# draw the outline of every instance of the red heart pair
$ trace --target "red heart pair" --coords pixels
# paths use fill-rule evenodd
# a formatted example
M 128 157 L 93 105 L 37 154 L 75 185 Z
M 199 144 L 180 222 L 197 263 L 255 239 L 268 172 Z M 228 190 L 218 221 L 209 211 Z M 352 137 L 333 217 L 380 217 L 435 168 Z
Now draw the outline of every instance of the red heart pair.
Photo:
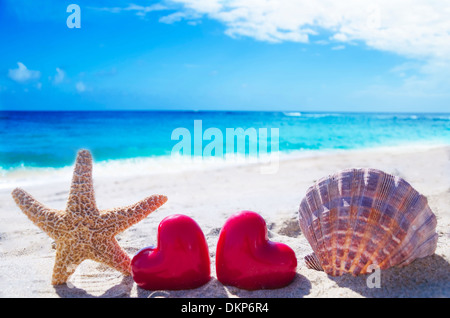
M 251 290 L 265 288 L 279 288 L 285 286 L 291 282 L 295 276 L 297 262 L 295 254 L 291 248 L 284 244 L 272 242 L 268 240 L 266 223 L 262 217 L 256 213 L 248 211 L 244 211 L 234 215 L 227 220 L 220 233 L 216 254 L 216 270 L 218 280 L 223 284 Z M 189 217 L 182 215 L 174 215 L 166 218 L 161 222 L 158 228 L 158 248 L 146 248 L 137 253 L 131 263 L 133 277 L 138 286 L 147 289 L 184 289 L 197 288 L 210 280 L 210 264 L 208 248 L 204 235 L 197 223 Z

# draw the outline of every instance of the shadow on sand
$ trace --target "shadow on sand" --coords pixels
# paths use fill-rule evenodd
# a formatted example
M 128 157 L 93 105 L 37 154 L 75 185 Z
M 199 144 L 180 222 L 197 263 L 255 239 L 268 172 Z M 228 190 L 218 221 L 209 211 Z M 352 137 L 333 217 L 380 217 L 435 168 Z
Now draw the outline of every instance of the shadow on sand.
M 235 297 L 244 298 L 301 298 L 310 293 L 311 288 L 311 284 L 309 280 L 305 277 L 297 273 L 294 279 L 288 286 L 282 288 L 276 289 L 271 289 L 269 293 L 268 290 L 255 290 L 251 291 L 237 288 L 238 287 L 226 286 L 229 293 Z
M 137 287 L 137 298 L 226 298 L 230 297 L 251 298 L 267 297 L 274 298 L 299 298 L 309 294 L 311 288 L 311 284 L 307 278 L 297 273 L 291 284 L 283 288 L 277 289 L 272 289 L 268 294 L 267 290 L 256 290 L 252 291 L 241 289 L 231 286 L 224 286 L 214 277 L 206 284 L 196 289 L 184 290 L 161 290 L 153 291 L 147 290 Z M 102 295 L 96 296 L 89 293 L 85 290 L 77 287 L 70 283 L 62 285 L 54 286 L 55 291 L 61 298 L 124 298 L 131 297 L 131 292 L 134 282 L 131 276 L 123 277 L 121 282 L 107 290 Z
M 131 276 L 124 276 L 119 284 L 113 286 L 107 290 L 100 296 L 93 295 L 89 293 L 85 290 L 77 287 L 71 283 L 53 286 L 56 292 L 60 297 L 65 298 L 123 298 L 130 297 L 131 291 L 133 287 L 134 282 Z
M 370 274 L 354 277 L 350 275 L 345 275 L 338 277 L 329 276 L 329 278 L 337 283 L 339 287 L 349 288 L 365 297 L 406 297 L 411 298 L 415 297 L 419 298 L 438 297 L 450 298 L 450 264 L 442 257 L 438 255 L 435 255 L 421 259 L 418 259 L 406 267 L 401 268 L 395 267 L 380 271 L 380 288 L 369 288 L 367 282 L 369 280 L 374 283 L 374 274 Z

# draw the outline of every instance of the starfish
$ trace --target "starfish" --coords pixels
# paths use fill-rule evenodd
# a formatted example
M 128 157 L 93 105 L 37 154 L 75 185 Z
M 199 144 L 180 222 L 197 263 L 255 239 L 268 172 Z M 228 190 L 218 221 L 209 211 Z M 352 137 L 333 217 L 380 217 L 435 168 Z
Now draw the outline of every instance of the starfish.
M 15 202 L 29 219 L 52 238 L 56 244 L 56 255 L 52 278 L 52 284 L 57 285 L 66 283 L 70 276 L 82 261 L 89 259 L 105 264 L 119 271 L 125 275 L 131 275 L 131 260 L 127 253 L 119 246 L 115 236 L 143 219 L 162 205 L 167 201 L 167 197 L 162 195 L 153 195 L 130 206 L 101 211 L 97 208 L 95 199 L 92 176 L 92 156 L 88 150 L 79 150 L 77 157 L 70 192 L 65 211 L 51 209 L 36 200 L 24 190 L 17 188 L 11 193 Z

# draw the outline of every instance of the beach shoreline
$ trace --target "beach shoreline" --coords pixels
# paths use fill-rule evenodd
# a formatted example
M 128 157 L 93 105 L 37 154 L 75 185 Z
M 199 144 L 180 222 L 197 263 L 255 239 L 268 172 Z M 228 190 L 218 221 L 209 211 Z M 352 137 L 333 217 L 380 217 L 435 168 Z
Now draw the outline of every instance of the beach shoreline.
M 202 165 L 194 169 L 170 169 L 170 163 L 160 163 L 165 167 L 151 168 L 152 160 L 118 162 L 109 164 L 94 162 L 93 176 L 98 208 L 105 209 L 128 205 L 152 194 L 168 195 L 168 202 L 139 223 L 117 236 L 120 245 L 132 256 L 140 249 L 156 243 L 156 233 L 159 222 L 170 214 L 185 214 L 193 218 L 201 227 L 206 237 L 212 262 L 210 283 L 193 290 L 171 291 L 146 291 L 138 288 L 132 279 L 93 261 L 85 261 L 77 269 L 67 285 L 54 287 L 50 284 L 55 251 L 51 249 L 52 240 L 23 215 L 13 201 L 10 193 L 14 187 L 21 186 L 38 200 L 52 208 L 64 210 L 71 180 L 72 167 L 36 172 L 32 175 L 7 175 L 0 190 L 0 243 L 1 263 L 0 296 L 7 297 L 234 297 L 450 297 L 450 150 L 450 145 L 410 145 L 402 147 L 386 147 L 352 150 L 321 151 L 280 157 L 278 170 L 272 174 L 261 174 L 261 163 L 226 165 L 215 164 L 205 169 Z M 438 247 L 435 255 L 414 262 L 405 268 L 393 268 L 382 272 L 380 289 L 371 289 L 366 286 L 366 277 L 345 276 L 333 278 L 305 267 L 303 259 L 312 249 L 298 227 L 297 214 L 299 204 L 309 186 L 316 180 L 342 169 L 369 166 L 402 177 L 427 198 L 438 220 Z M 261 214 L 267 222 L 270 239 L 287 244 L 293 248 L 298 258 L 297 276 L 289 286 L 275 290 L 246 291 L 223 285 L 216 279 L 214 257 L 218 237 L 221 227 L 228 217 L 241 210 L 251 210 Z
M 276 168 L 279 162 L 284 162 L 345 154 L 349 154 L 388 153 L 414 153 L 418 151 L 430 151 L 441 148 L 450 147 L 450 144 L 442 143 L 427 143 L 423 142 L 390 146 L 381 146 L 350 149 L 322 149 L 312 150 L 282 151 L 261 157 L 252 157 L 233 154 L 232 158 L 200 157 L 175 155 L 144 157 L 95 161 L 95 172 L 97 177 L 101 178 L 113 175 L 118 178 L 148 175 L 175 174 L 192 171 L 199 171 L 223 169 L 227 169 L 245 166 L 256 166 L 272 165 Z M 31 186 L 44 183 L 62 181 L 70 179 L 73 171 L 73 164 L 61 167 L 36 167 L 22 166 L 8 169 L 0 168 L 0 189 L 10 189 L 20 186 Z M 265 171 L 261 169 L 262 174 Z

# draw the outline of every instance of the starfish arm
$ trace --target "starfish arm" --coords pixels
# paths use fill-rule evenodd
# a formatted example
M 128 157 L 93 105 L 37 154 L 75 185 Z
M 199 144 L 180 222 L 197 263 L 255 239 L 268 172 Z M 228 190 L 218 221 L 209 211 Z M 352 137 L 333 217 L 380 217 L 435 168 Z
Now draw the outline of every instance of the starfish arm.
M 57 237 L 59 227 L 60 228 L 63 221 L 63 216 L 62 212 L 55 210 L 50 209 L 45 206 L 41 203 L 35 199 L 28 193 L 20 188 L 16 188 L 12 193 L 12 197 L 13 197 L 16 203 L 23 212 L 31 221 L 45 232 L 51 237 L 55 240 Z
M 66 283 L 69 278 L 74 272 L 77 267 L 85 258 L 80 255 L 76 250 L 76 244 L 69 244 L 64 242 L 57 243 L 57 248 L 54 269 L 53 268 L 52 285 L 58 285 Z
M 137 223 L 164 204 L 167 200 L 167 197 L 163 195 L 153 195 L 133 205 L 126 207 L 122 208 L 118 208 L 111 210 L 106 211 L 101 214 L 101 218 L 106 227 L 110 229 L 109 233 L 113 235 L 120 233 L 126 229 Z
M 121 248 L 117 241 L 113 236 L 108 239 L 98 239 L 94 241 L 95 245 L 95 249 L 94 254 L 92 257 L 93 260 L 102 263 L 111 267 L 117 270 L 125 275 L 131 275 L 131 260 L 127 253 Z
M 92 156 L 88 150 L 80 150 L 77 155 L 68 201 L 66 211 L 70 214 L 84 214 L 88 211 L 95 214 L 98 214 L 95 198 L 92 175 Z

